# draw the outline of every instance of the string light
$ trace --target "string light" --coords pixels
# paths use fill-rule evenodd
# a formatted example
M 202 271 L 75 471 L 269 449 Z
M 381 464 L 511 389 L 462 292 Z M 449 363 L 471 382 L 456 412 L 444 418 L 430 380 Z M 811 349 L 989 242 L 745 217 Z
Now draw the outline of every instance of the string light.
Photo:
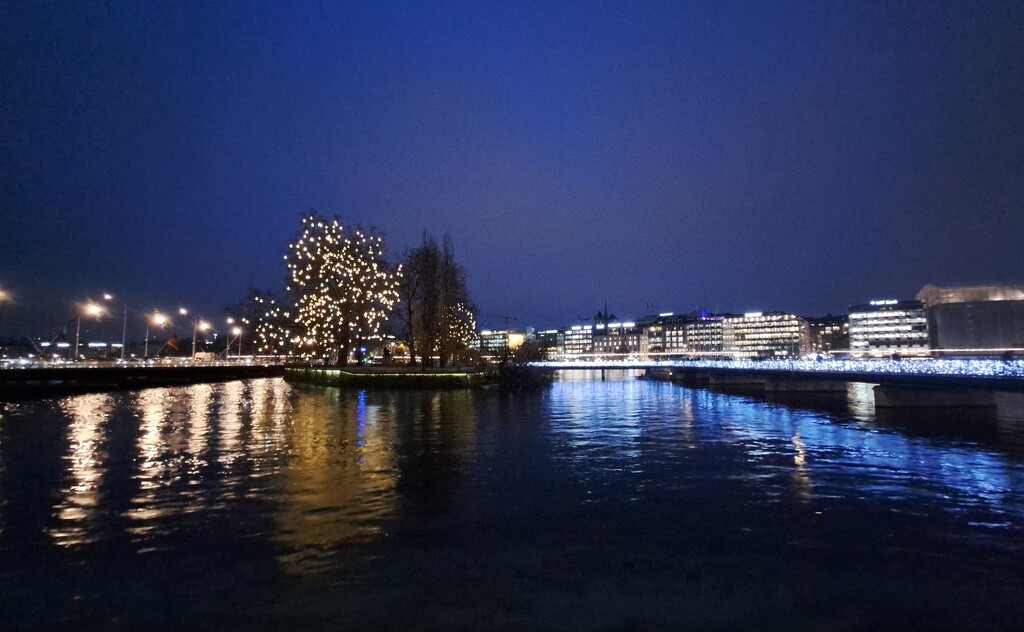
M 312 213 L 302 218 L 302 234 L 289 245 L 285 258 L 289 275 L 288 290 L 295 300 L 294 308 L 286 315 L 282 309 L 267 321 L 293 322 L 302 333 L 298 337 L 303 348 L 302 354 L 325 358 L 338 354 L 339 358 L 365 341 L 379 337 L 381 326 L 397 304 L 401 265 L 393 273 L 384 257 L 383 238 L 358 227 L 346 231 L 338 219 L 328 220 Z M 267 346 L 280 348 L 296 339 L 295 332 L 289 332 L 282 326 L 275 329 L 268 325 L 265 335 Z
M 830 374 L 834 375 L 853 374 L 944 376 L 1002 378 L 1024 378 L 1024 360 L 964 359 L 949 359 L 941 358 L 926 360 L 861 360 L 839 359 L 807 360 L 587 360 L 565 361 L 542 361 L 530 363 L 541 367 L 565 369 L 599 367 L 636 368 L 669 367 L 704 369 L 729 369 L 765 372 Z

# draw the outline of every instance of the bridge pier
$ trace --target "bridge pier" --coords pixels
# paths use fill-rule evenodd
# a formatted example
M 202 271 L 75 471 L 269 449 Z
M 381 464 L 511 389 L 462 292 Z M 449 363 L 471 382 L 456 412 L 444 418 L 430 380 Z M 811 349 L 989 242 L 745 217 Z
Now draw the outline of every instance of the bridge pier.
M 847 391 L 848 382 L 837 380 L 818 380 L 798 378 L 765 378 L 764 383 L 765 392 L 820 393 L 843 393 Z
M 714 387 L 732 387 L 736 386 L 743 387 L 753 387 L 764 388 L 766 382 L 766 378 L 747 374 L 734 374 L 708 373 L 708 385 Z
M 684 371 L 680 372 L 675 372 L 672 377 L 673 381 L 676 381 L 688 386 L 706 386 L 710 380 L 710 374 L 701 372 Z
M 876 408 L 994 408 L 996 404 L 996 399 L 993 391 L 977 389 L 962 389 L 923 387 L 902 387 L 878 385 L 873 388 Z

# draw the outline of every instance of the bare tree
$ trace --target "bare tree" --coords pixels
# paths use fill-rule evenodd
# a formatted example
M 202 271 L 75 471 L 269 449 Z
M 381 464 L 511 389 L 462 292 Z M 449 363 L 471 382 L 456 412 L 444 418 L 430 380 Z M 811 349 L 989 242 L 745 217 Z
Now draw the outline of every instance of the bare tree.
M 415 350 L 419 349 L 423 359 L 424 370 L 433 364 L 433 356 L 437 354 L 439 366 L 447 366 L 453 354 L 464 347 L 475 329 L 475 309 L 471 303 L 463 269 L 455 261 L 452 240 L 446 234 L 440 248 L 433 236 L 424 231 L 422 245 L 406 253 L 401 298 L 404 303 L 401 319 L 405 328 L 404 334 L 409 344 L 411 358 L 415 362 Z

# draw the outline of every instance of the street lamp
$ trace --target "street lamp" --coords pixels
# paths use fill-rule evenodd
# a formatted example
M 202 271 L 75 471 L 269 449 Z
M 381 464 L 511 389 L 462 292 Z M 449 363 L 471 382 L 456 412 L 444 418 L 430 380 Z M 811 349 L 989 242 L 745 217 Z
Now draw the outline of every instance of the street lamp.
M 97 319 L 105 313 L 105 309 L 100 305 L 90 301 L 82 307 L 77 315 L 76 333 L 74 351 L 74 361 L 78 361 L 79 357 L 80 337 L 80 332 L 81 320 L 83 313 L 88 316 Z
M 0 288 L 0 308 L 2 308 L 5 304 L 9 302 L 11 298 L 10 294 L 2 288 Z
M 229 329 L 225 336 L 226 341 L 225 344 L 225 360 L 230 360 L 230 350 L 231 336 L 233 333 L 234 329 Z M 232 326 L 235 322 L 234 317 L 227 317 L 226 320 L 227 325 Z
M 123 361 L 125 357 L 126 331 L 127 315 L 127 305 L 118 298 L 118 302 L 121 302 L 124 310 L 123 315 L 122 341 L 121 348 L 121 360 Z M 115 297 L 108 293 L 104 293 L 104 300 L 111 301 L 115 299 Z
M 192 358 L 194 361 L 196 354 L 197 332 L 202 331 L 204 332 L 210 329 L 211 325 L 205 321 L 201 321 L 198 317 L 194 321 L 194 325 L 192 343 Z
M 204 332 L 210 329 L 210 324 L 204 321 L 197 315 L 193 320 L 192 352 L 192 360 L 194 361 L 196 353 L 197 334 L 200 330 Z M 186 317 L 190 312 L 184 307 L 179 307 L 179 314 Z
M 233 327 L 232 333 L 237 337 L 238 341 L 238 355 L 239 361 L 241 361 L 242 349 L 242 336 L 243 330 L 239 327 Z
M 169 318 L 165 315 L 159 312 L 155 312 L 146 318 L 146 332 L 144 349 L 143 360 L 146 360 L 148 356 L 149 330 L 151 324 L 160 327 L 161 329 L 169 322 Z

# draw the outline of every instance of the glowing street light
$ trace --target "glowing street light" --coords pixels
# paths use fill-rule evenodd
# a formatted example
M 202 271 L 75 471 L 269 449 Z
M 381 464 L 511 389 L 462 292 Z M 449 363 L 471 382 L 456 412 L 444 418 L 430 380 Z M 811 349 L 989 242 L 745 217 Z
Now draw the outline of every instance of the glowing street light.
M 155 312 L 146 318 L 146 332 L 144 349 L 143 360 L 144 360 L 148 357 L 149 329 L 151 324 L 161 328 L 167 325 L 170 321 L 169 317 L 159 312 Z
M 237 336 L 238 344 L 238 357 L 241 361 L 242 349 L 242 335 L 243 331 L 242 328 L 236 326 L 232 330 L 233 335 Z
M 6 303 L 10 302 L 11 297 L 9 293 L 2 288 L 0 288 L 0 308 L 2 308 Z
M 205 332 L 211 328 L 210 324 L 204 321 L 197 315 L 193 319 L 192 351 L 192 359 L 195 360 L 196 351 L 197 335 L 199 331 Z M 185 316 L 189 315 L 189 309 L 180 306 L 178 311 L 180 315 Z
M 124 360 L 125 356 L 126 333 L 127 315 L 127 304 L 118 299 L 121 303 L 123 307 L 123 325 L 122 332 L 121 355 L 121 360 Z M 107 302 L 115 300 L 114 296 L 106 292 L 103 297 Z
M 234 329 L 237 329 L 237 327 L 229 330 L 225 337 L 226 338 L 225 347 L 225 359 L 228 360 L 230 356 L 230 352 L 231 336 L 234 332 Z M 227 317 L 225 321 L 228 326 L 235 324 L 235 319 L 232 317 Z
M 76 333 L 74 351 L 74 360 L 77 362 L 79 358 L 80 336 L 81 319 L 83 315 L 98 319 L 105 313 L 105 309 L 100 305 L 89 301 L 82 307 L 77 315 Z
M 194 325 L 192 341 L 192 358 L 195 359 L 196 354 L 197 332 L 201 331 L 205 332 L 211 328 L 210 324 L 197 318 L 193 322 Z

